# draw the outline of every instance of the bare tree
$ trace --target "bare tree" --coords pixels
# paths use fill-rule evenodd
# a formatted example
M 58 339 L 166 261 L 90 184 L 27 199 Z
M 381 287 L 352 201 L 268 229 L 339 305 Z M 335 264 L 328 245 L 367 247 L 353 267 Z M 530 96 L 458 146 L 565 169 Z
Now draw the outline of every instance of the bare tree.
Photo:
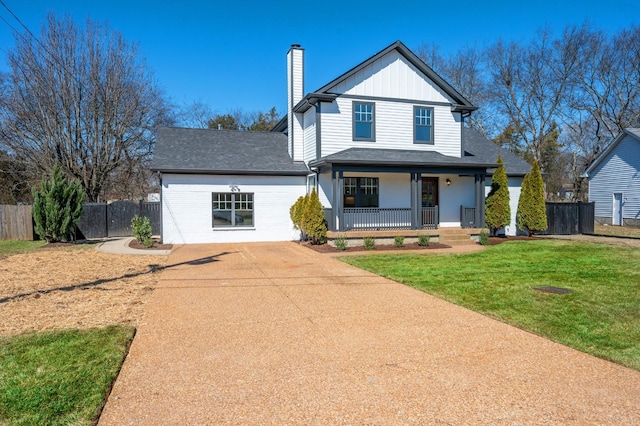
M 50 13 L 37 41 L 31 34 L 16 34 L 16 47 L 7 54 L 11 72 L 0 101 L 0 130 L 4 143 L 14 152 L 44 173 L 48 172 L 56 161 L 60 163 L 65 173 L 80 180 L 90 202 L 104 198 L 104 192 L 118 170 L 130 163 L 140 164 L 151 155 L 157 126 L 166 123 L 169 111 L 162 94 L 139 54 L 137 47 L 126 42 L 120 33 L 109 30 L 107 25 L 88 20 L 82 29 L 68 17 L 60 19 Z
M 440 55 L 438 46 L 433 44 L 429 45 L 424 44 L 417 49 L 417 55 L 437 73 L 441 76 L 474 105 L 480 108 L 465 120 L 468 126 L 479 131 L 486 136 L 490 133 L 488 128 L 494 127 L 493 118 L 486 81 L 486 69 L 483 51 L 476 46 L 470 46 L 458 51 L 454 54 L 446 57 Z

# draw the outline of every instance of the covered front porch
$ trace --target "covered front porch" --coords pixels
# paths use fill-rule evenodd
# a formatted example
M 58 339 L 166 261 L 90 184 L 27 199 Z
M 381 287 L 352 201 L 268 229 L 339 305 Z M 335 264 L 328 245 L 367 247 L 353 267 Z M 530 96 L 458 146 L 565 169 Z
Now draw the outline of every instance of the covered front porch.
M 329 172 L 318 176 L 321 193 L 330 206 L 324 210 L 329 230 L 335 232 L 361 231 L 404 230 L 432 230 L 444 227 L 469 228 L 480 228 L 484 226 L 484 210 L 485 170 L 464 170 L 448 168 L 426 168 L 415 170 L 373 170 L 369 168 L 357 170 L 353 167 L 335 167 Z

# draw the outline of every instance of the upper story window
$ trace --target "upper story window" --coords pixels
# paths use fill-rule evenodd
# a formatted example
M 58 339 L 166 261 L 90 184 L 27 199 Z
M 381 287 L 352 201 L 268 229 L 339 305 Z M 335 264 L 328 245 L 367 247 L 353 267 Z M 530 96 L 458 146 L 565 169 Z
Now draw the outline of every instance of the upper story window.
M 414 106 L 414 143 L 430 144 L 434 144 L 433 131 L 433 108 Z
M 375 141 L 375 107 L 374 103 L 360 102 L 353 102 L 353 140 L 358 140 Z
M 239 193 L 233 192 L 231 193 L 212 193 L 212 209 L 213 227 L 249 227 L 254 225 L 253 218 L 253 193 Z

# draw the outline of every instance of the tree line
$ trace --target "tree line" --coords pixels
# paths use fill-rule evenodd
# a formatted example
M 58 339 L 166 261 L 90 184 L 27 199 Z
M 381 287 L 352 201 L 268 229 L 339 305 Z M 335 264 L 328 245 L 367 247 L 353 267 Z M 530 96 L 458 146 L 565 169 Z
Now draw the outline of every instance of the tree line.
M 421 58 L 479 108 L 467 119 L 466 124 L 478 130 L 499 145 L 509 149 L 531 163 L 538 161 L 545 179 L 547 199 L 565 198 L 565 192 L 569 192 L 573 201 L 586 200 L 585 170 L 614 137 L 626 127 L 640 127 L 640 26 L 633 26 L 610 35 L 588 23 L 578 25 L 568 25 L 557 35 L 549 28 L 540 29 L 530 40 L 520 41 L 499 40 L 485 47 L 471 46 L 450 55 L 441 55 L 437 45 L 423 45 L 417 51 Z
M 164 125 L 231 130 L 268 131 L 277 123 L 281 115 L 275 108 L 262 112 L 248 112 L 238 109 L 221 113 L 200 102 L 177 106 L 166 97 L 135 43 L 127 42 L 119 32 L 111 30 L 107 24 L 88 20 L 81 26 L 69 18 L 49 14 L 37 39 L 30 32 L 14 34 L 16 45 L 7 52 L 9 71 L 0 76 L 0 203 L 32 202 L 31 188 L 58 163 L 66 176 L 79 180 L 88 201 L 142 197 L 157 189 L 157 178 L 149 170 L 157 128 Z M 610 35 L 587 24 L 567 27 L 557 36 L 549 29 L 540 30 L 528 41 L 498 41 L 486 47 L 469 47 L 447 56 L 441 55 L 436 45 L 423 45 L 417 51 L 422 59 L 480 109 L 466 119 L 466 124 L 530 162 L 538 161 L 546 182 L 546 195 L 552 200 L 568 188 L 575 199 L 584 199 L 585 187 L 582 174 L 611 139 L 625 127 L 640 126 L 640 26 L 634 26 Z

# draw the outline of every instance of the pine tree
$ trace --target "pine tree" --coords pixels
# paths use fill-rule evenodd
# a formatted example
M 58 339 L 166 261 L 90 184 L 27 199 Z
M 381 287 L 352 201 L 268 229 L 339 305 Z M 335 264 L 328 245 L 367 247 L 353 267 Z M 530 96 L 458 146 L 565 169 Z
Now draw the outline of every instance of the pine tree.
M 509 193 L 508 180 L 505 167 L 500 155 L 497 161 L 499 166 L 494 173 L 492 178 L 491 189 L 486 199 L 485 222 L 494 236 L 498 231 L 511 222 L 510 198 Z
M 308 200 L 305 205 L 301 228 L 313 245 L 314 244 L 322 244 L 326 242 L 327 236 L 327 228 L 321 203 L 320 203 L 318 195 L 314 188 L 311 193 Z
M 532 168 L 529 174 L 525 175 L 522 185 L 517 214 L 517 225 L 519 229 L 526 230 L 529 236 L 536 232 L 544 231 L 547 227 L 546 208 L 544 194 L 544 186 L 538 162 L 534 161 Z
M 50 179 L 43 178 L 39 189 L 34 188 L 33 192 L 34 200 L 32 207 L 32 213 L 34 220 L 36 233 L 48 242 L 67 241 L 71 240 L 77 224 L 81 216 L 85 194 L 79 181 L 75 180 L 69 181 L 63 174 L 59 163 L 55 163 Z

